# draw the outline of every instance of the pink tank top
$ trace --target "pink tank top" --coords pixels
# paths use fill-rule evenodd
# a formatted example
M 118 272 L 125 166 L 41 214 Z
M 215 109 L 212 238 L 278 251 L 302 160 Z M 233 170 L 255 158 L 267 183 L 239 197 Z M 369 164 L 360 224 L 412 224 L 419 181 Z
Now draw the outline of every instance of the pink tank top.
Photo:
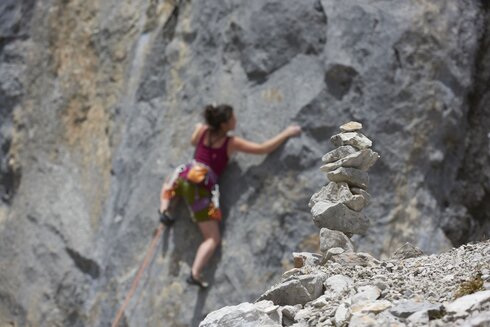
M 230 137 L 226 137 L 226 139 L 221 147 L 217 148 L 213 148 L 205 145 L 204 142 L 205 137 L 208 132 L 207 128 L 202 134 L 196 147 L 194 158 L 196 161 L 204 164 L 211 168 L 217 176 L 220 176 L 226 167 L 229 159 L 227 152 L 227 147 Z

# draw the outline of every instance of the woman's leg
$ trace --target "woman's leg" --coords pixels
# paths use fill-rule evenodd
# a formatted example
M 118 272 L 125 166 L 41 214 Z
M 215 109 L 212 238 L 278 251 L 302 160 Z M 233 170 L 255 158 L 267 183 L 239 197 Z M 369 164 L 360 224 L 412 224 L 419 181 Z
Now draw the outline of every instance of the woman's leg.
M 205 266 L 209 261 L 216 249 L 219 245 L 221 240 L 219 228 L 219 225 L 217 221 L 212 220 L 208 221 L 202 222 L 198 224 L 200 230 L 203 237 L 203 241 L 200 245 L 197 251 L 196 256 L 193 263 L 192 270 L 192 276 L 196 279 L 200 280 L 201 276 L 201 273 Z

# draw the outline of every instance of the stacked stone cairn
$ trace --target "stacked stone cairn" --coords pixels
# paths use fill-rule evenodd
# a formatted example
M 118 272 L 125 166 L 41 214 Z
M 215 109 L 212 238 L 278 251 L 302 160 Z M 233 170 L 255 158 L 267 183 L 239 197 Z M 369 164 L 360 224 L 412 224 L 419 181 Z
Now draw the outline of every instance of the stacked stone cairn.
M 371 151 L 372 141 L 360 132 L 363 124 L 356 122 L 349 122 L 340 127 L 341 133 L 332 136 L 330 141 L 337 147 L 323 156 L 322 160 L 325 164 L 319 169 L 325 173 L 330 182 L 319 191 L 313 195 L 309 203 L 315 225 L 321 229 L 320 236 L 320 249 L 324 256 L 322 260 L 328 260 L 329 256 L 345 251 L 350 252 L 354 251 L 354 247 L 350 238 L 355 234 L 364 234 L 369 226 L 369 220 L 362 211 L 370 199 L 370 195 L 367 191 L 369 179 L 367 171 L 380 157 L 377 152 Z

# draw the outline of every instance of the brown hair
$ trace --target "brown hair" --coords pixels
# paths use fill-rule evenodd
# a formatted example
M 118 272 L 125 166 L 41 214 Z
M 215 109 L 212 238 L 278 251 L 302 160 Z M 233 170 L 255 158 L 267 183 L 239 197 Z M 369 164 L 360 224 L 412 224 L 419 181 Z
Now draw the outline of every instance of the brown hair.
M 217 106 L 211 105 L 207 105 L 204 109 L 204 117 L 206 122 L 210 127 L 211 129 L 216 131 L 220 129 L 222 123 L 226 123 L 232 116 L 233 112 L 233 108 L 229 105 L 225 104 L 222 104 Z

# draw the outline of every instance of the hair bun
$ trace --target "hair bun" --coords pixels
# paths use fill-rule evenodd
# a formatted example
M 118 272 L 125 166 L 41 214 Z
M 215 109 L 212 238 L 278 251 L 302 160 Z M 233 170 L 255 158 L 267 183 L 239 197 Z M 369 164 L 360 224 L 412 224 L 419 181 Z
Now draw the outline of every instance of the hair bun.
M 214 130 L 220 129 L 222 123 L 225 123 L 232 117 L 233 109 L 231 106 L 225 104 L 216 106 L 212 104 L 207 104 L 204 109 L 204 117 L 208 125 Z

